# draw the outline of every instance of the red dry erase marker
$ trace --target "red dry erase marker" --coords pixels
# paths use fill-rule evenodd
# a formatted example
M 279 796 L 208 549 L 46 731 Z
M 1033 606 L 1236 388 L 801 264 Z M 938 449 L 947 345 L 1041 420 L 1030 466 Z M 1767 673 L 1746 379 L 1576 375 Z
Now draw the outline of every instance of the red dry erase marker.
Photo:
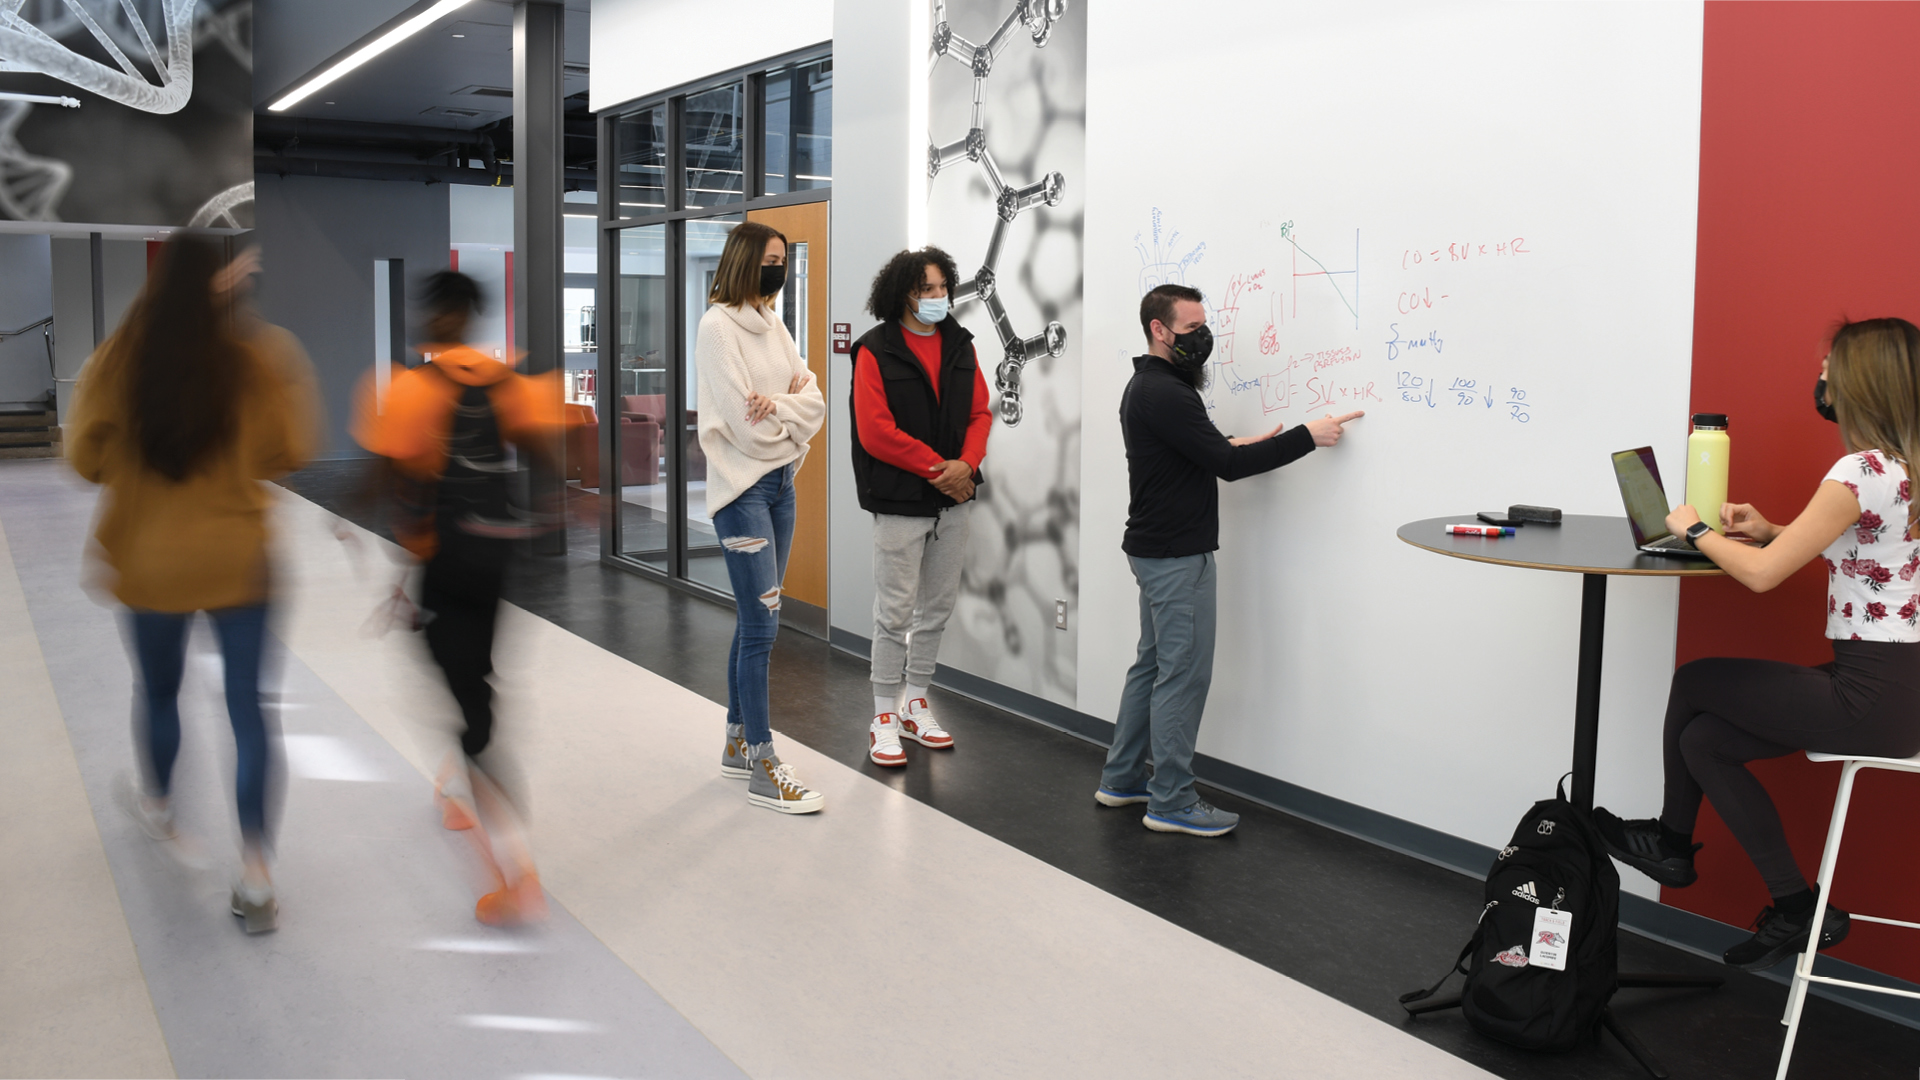
M 1508 527 L 1457 524 L 1445 526 L 1444 530 L 1447 534 L 1492 537 L 1512 536 L 1517 532 L 1516 528 Z

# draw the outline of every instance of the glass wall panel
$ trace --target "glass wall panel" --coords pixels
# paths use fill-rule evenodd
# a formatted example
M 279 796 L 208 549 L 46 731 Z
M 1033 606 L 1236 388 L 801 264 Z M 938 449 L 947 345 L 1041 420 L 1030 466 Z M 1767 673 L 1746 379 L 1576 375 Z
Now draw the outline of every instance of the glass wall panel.
M 697 209 L 739 202 L 744 199 L 744 83 L 735 83 L 685 97 L 682 116 L 685 134 L 686 208 Z
M 666 109 L 663 104 L 620 117 L 615 123 L 615 156 L 616 203 L 613 216 L 620 218 L 644 217 L 667 209 L 666 180 Z
M 830 187 L 832 171 L 832 59 L 828 59 L 771 70 L 764 78 L 763 106 L 765 169 L 765 193 L 776 194 Z
M 709 306 L 707 300 L 727 236 L 745 217 L 736 213 L 722 217 L 686 221 L 685 268 L 685 370 L 687 401 L 682 438 L 687 449 L 686 494 L 687 517 L 686 528 L 687 578 L 731 595 L 732 591 L 706 499 L 706 459 L 698 444 L 699 409 L 696 346 L 699 322 Z
M 663 434 L 677 429 L 668 422 L 669 401 L 667 335 L 669 307 L 666 268 L 666 224 L 619 229 L 617 328 L 618 385 L 612 403 L 617 425 L 615 450 L 620 468 L 621 551 L 662 572 L 669 572 L 667 539 L 670 520 L 666 482 Z

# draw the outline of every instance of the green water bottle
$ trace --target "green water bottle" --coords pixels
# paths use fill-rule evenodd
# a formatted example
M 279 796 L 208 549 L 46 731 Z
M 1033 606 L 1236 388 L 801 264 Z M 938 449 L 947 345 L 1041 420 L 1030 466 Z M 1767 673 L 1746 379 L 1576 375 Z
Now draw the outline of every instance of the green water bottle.
M 1730 446 L 1726 414 L 1698 413 L 1692 416 L 1692 431 L 1688 439 L 1686 481 L 1686 502 L 1717 532 L 1724 534 L 1725 528 L 1720 517 L 1720 508 L 1727 501 Z

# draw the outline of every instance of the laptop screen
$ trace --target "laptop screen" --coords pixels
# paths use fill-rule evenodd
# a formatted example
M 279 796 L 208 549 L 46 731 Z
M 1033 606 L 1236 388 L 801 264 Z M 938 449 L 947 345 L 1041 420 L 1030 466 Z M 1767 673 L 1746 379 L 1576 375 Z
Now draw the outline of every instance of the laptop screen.
M 1644 447 L 1613 453 L 1612 460 L 1637 547 L 1670 534 L 1664 520 L 1670 510 L 1659 475 L 1652 447 Z

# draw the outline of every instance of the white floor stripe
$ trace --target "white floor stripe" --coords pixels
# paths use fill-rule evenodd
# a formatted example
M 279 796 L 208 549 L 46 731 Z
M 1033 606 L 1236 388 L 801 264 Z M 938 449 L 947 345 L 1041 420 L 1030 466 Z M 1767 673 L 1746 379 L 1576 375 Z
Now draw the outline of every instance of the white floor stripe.
M 604 1030 L 603 1025 L 587 1021 L 551 1018 L 486 1014 L 462 1016 L 458 1021 L 464 1026 L 477 1029 L 546 1034 L 592 1034 Z
M 4 529 L 0 526 L 0 747 L 0 862 L 9 883 L 0 898 L 0 1076 L 175 1076 L 109 866 Z M 7 463 L 5 467 L 52 471 L 60 463 Z

